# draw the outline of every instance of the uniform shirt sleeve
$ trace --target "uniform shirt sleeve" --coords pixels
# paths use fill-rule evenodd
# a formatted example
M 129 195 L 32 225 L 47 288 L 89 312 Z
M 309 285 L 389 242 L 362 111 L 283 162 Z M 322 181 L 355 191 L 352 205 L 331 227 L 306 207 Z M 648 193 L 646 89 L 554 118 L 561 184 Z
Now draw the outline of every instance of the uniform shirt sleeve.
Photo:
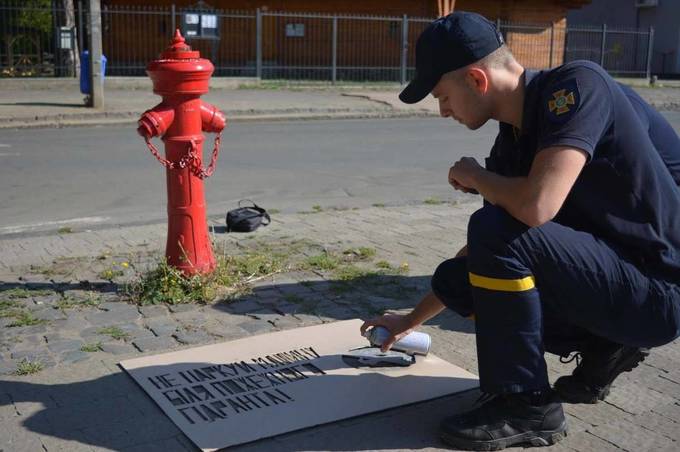
M 612 102 L 610 90 L 602 75 L 592 68 L 585 66 L 574 66 L 559 71 L 547 84 L 541 96 L 537 146 L 538 151 L 553 146 L 571 146 L 585 151 L 588 155 L 588 162 L 592 159 L 595 149 L 611 124 L 612 118 Z

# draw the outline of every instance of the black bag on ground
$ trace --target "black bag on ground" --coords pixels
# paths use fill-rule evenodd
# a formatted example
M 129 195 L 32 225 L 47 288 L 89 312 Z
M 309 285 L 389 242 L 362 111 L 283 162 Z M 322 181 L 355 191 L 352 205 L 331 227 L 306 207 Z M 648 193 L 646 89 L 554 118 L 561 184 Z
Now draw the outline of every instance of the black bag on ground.
M 239 201 L 239 208 L 227 212 L 226 218 L 227 232 L 251 232 L 255 230 L 260 226 L 267 226 L 271 221 L 270 217 L 266 210 L 260 207 L 250 200 Z M 254 205 L 250 206 L 242 207 L 241 203 L 245 201 L 249 201 Z

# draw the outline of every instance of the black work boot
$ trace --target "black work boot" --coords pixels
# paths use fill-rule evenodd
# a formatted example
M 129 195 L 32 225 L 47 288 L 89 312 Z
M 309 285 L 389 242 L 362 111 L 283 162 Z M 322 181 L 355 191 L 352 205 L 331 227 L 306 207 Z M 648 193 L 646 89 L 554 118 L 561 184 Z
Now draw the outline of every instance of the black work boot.
M 486 451 L 499 450 L 513 445 L 536 446 L 549 446 L 564 438 L 567 433 L 567 423 L 560 403 L 553 402 L 549 394 L 536 397 L 525 394 L 508 394 L 506 395 L 496 395 L 489 401 L 471 411 L 446 418 L 441 422 L 440 429 L 441 437 L 444 442 L 457 449 Z
M 649 355 L 649 349 L 644 348 L 628 347 L 610 342 L 603 339 L 598 339 L 587 346 L 583 353 L 576 353 L 571 359 L 561 362 L 569 362 L 576 358 L 578 364 L 571 376 L 560 377 L 554 384 L 554 388 L 562 401 L 570 403 L 582 403 L 593 404 L 605 399 L 609 392 L 613 381 L 622 373 L 633 369 Z

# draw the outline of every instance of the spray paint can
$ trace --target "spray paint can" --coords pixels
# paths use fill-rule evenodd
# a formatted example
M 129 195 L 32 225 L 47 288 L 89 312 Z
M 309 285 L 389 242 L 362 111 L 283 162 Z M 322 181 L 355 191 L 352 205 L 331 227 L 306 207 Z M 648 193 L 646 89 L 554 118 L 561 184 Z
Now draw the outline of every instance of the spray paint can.
M 395 342 L 391 348 L 400 351 L 411 354 L 427 355 L 431 345 L 431 338 L 428 334 L 420 332 L 411 332 L 406 336 Z M 367 331 L 365 334 L 372 346 L 380 347 L 392 334 L 385 328 L 381 326 L 376 326 Z

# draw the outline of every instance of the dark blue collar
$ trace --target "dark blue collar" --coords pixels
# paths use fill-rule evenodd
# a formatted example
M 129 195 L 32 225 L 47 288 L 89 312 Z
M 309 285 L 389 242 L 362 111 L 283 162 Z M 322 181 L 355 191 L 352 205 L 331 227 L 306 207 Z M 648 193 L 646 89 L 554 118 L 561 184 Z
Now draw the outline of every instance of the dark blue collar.
M 533 83 L 537 78 L 540 72 L 535 70 L 525 69 L 524 76 L 524 84 L 525 88 L 524 95 L 522 119 L 522 128 L 518 131 L 520 136 L 529 133 L 533 125 L 535 117 L 535 109 L 539 106 L 537 96 L 536 83 Z

